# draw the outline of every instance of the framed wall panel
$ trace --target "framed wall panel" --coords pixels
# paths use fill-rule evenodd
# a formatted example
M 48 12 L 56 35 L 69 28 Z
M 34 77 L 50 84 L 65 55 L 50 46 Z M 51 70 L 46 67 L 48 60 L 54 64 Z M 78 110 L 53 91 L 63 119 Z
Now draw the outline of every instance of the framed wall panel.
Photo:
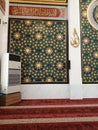
M 60 20 L 52 20 L 26 19 L 10 18 L 9 21 L 9 42 L 8 51 L 11 53 L 17 54 L 21 56 L 22 68 L 22 73 L 21 78 L 22 84 L 45 83 L 61 83 L 59 84 L 65 83 L 65 84 L 69 82 L 68 65 L 68 29 L 67 31 L 68 25 L 68 21 Z
M 82 60 L 82 82 L 85 83 L 94 83 L 92 84 L 98 83 L 98 0 L 82 0 L 80 3 L 80 7 L 81 23 L 81 44 Z

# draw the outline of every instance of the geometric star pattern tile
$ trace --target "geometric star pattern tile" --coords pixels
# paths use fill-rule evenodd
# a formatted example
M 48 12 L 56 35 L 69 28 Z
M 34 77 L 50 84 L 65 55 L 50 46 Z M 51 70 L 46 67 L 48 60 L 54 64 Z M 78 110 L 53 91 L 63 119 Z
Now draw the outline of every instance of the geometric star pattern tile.
M 21 69 L 22 67 L 21 74 L 21 81 L 23 84 L 27 84 L 32 83 L 30 84 L 37 83 L 68 83 L 68 71 L 67 67 L 68 55 L 68 50 L 67 36 L 68 38 L 67 29 L 67 21 L 44 20 L 20 19 L 16 19 L 10 18 L 9 31 L 9 51 L 10 53 L 17 54 L 21 56 Z
M 81 23 L 81 47 L 82 51 L 81 49 L 82 55 L 82 79 L 83 83 L 98 83 L 98 30 L 91 25 L 88 19 L 88 13 L 87 15 L 88 6 L 90 5 L 91 1 L 92 0 L 82 0 L 82 2 L 80 2 L 80 7 Z M 91 16 L 96 16 L 95 19 L 95 24 L 98 24 L 98 5 L 95 6 L 97 6 L 93 13 L 95 13 Z M 98 29 L 98 26 L 97 27 Z

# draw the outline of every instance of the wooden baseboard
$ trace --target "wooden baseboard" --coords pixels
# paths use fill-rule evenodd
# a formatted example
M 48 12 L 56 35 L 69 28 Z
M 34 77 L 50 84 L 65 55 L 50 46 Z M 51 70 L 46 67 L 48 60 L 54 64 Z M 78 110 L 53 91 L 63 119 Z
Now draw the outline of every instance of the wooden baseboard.
M 20 92 L 16 92 L 18 93 L 6 94 L 2 96 L 0 96 L 0 106 L 7 106 L 18 102 L 21 101 L 21 93 Z

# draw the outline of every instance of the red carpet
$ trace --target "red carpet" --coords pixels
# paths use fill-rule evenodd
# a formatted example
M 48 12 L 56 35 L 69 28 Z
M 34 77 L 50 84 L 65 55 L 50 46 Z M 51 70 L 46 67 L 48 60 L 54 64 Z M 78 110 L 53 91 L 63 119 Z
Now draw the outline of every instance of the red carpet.
M 42 130 L 98 130 L 98 99 L 93 99 L 75 100 L 65 100 L 63 99 L 53 100 L 49 99 L 51 100 L 25 100 L 21 102 L 11 106 L 5 107 L 1 107 L 0 110 L 0 130 Z
M 46 99 L 42 100 L 44 99 L 38 100 L 23 100 L 22 102 L 14 104 L 15 107 L 15 105 L 18 106 L 16 105 L 20 106 L 31 105 L 66 105 L 79 104 L 98 104 L 98 99 L 96 98 L 92 99 L 88 99 L 78 100 L 62 99 Z

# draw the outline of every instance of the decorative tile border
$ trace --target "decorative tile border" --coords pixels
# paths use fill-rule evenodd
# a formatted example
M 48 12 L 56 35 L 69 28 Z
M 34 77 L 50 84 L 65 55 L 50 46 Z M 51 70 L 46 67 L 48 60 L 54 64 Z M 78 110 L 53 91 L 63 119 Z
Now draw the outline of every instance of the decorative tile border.
M 32 5 L 16 4 L 10 4 L 9 13 L 10 17 L 23 17 L 27 18 L 27 17 L 31 18 L 35 18 L 40 19 L 40 18 L 45 19 L 50 19 L 61 20 L 65 20 L 69 19 L 67 17 L 67 7 L 61 6 L 48 6 L 36 5 Z
M 0 0 L 0 9 L 4 14 L 5 12 L 5 0 Z

